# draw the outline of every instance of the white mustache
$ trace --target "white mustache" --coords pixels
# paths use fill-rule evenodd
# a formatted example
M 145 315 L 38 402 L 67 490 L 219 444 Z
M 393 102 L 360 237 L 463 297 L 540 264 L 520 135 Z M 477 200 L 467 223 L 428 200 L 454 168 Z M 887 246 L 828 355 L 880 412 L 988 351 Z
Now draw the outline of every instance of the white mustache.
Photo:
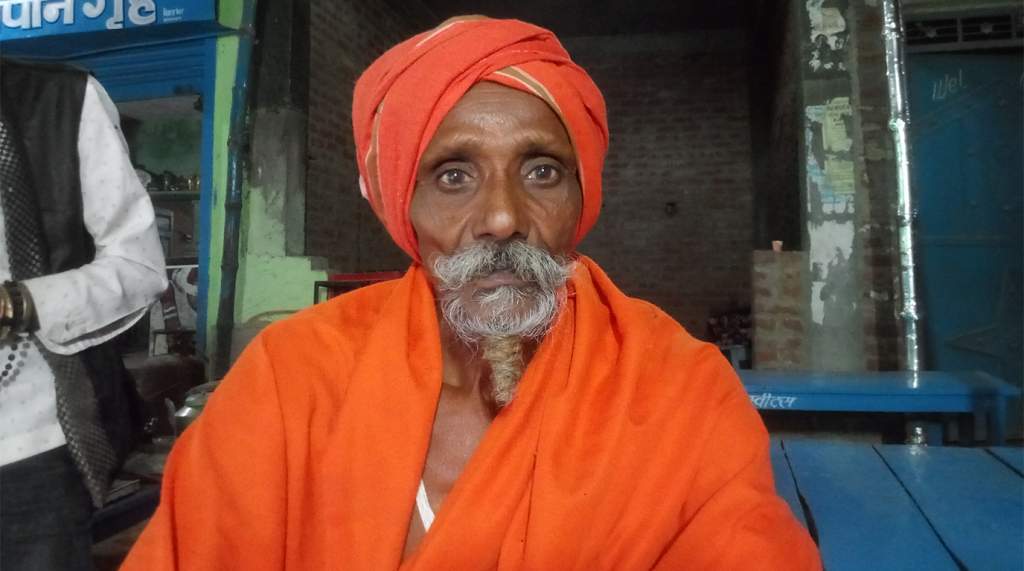
M 571 275 L 571 260 L 564 256 L 555 256 L 542 249 L 530 245 L 522 241 L 504 242 L 482 242 L 474 244 L 451 255 L 436 257 L 433 266 L 435 275 L 438 279 L 440 288 L 445 291 L 453 291 L 463 288 L 472 281 L 486 277 L 500 271 L 505 271 L 511 273 L 520 280 L 532 284 L 545 291 L 552 291 L 563 285 L 568 276 L 566 270 L 567 266 Z
M 568 257 L 554 255 L 521 241 L 500 243 L 484 242 L 474 244 L 449 256 L 439 256 L 433 260 L 434 275 L 437 280 L 438 295 L 443 316 L 454 332 L 466 343 L 474 344 L 488 337 L 517 337 L 536 339 L 544 336 L 553 323 L 565 301 L 564 285 L 573 272 L 574 262 Z M 498 271 L 508 271 L 528 285 L 522 286 L 501 286 L 488 291 L 476 292 L 468 299 L 466 288 L 471 282 L 488 276 Z

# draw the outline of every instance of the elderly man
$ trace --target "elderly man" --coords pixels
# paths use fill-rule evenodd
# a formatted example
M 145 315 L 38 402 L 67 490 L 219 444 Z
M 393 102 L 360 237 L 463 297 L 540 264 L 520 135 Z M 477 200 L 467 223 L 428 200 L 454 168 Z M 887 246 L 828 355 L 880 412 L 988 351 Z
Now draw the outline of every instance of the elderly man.
M 715 348 L 695 340 L 659 309 L 622 294 L 594 262 L 573 250 L 599 216 L 602 161 L 608 140 L 603 100 L 597 88 L 549 32 L 523 22 L 457 18 L 394 47 L 369 68 L 356 85 L 353 117 L 364 193 L 396 242 L 415 260 L 404 278 L 353 292 L 270 327 L 247 349 L 197 422 L 178 443 L 168 467 L 161 506 L 127 562 L 125 569 L 618 569 L 811 569 L 819 567 L 815 545 L 774 492 L 765 431 L 743 388 Z

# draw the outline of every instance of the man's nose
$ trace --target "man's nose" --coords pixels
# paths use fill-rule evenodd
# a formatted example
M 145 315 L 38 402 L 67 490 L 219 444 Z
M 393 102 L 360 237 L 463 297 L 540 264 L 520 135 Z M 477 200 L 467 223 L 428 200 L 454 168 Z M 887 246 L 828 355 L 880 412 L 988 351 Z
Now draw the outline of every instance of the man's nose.
M 474 229 L 474 238 L 502 241 L 514 238 L 525 238 L 527 234 L 526 196 L 520 180 L 516 177 L 502 175 L 493 177 L 485 182 L 480 197 L 480 209 Z

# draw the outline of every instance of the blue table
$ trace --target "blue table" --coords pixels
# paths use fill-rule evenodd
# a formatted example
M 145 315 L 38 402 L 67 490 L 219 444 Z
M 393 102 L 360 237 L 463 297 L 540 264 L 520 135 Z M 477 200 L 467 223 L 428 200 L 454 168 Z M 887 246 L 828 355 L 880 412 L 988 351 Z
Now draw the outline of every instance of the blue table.
M 763 410 L 917 413 L 966 413 L 983 416 L 987 421 L 989 441 L 999 445 L 1005 441 L 1007 411 L 1011 400 L 1022 395 L 1019 388 L 984 372 L 910 371 L 838 373 L 824 372 L 739 370 L 738 374 L 756 407 Z
M 819 545 L 825 567 L 828 571 L 872 569 L 965 569 L 1024 570 L 1024 477 L 1002 458 L 1020 458 L 1020 449 L 1002 448 L 998 449 L 888 445 L 792 438 L 772 443 L 772 459 L 779 492 L 800 520 L 805 521 Z
M 991 453 L 1018 473 L 1024 476 L 1024 449 L 1020 448 L 1000 447 L 994 447 L 989 449 Z

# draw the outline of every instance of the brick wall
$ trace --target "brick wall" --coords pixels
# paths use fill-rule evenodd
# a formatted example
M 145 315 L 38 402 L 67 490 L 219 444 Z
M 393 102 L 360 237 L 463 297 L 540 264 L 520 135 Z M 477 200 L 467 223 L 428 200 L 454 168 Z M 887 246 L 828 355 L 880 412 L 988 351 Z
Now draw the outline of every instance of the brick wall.
M 752 314 L 753 336 L 753 366 L 757 369 L 790 370 L 807 368 L 809 361 L 807 351 L 805 328 L 808 321 L 806 314 L 809 279 L 806 274 L 808 261 L 806 252 L 794 251 L 754 251 L 753 256 L 753 301 Z
M 606 97 L 611 131 L 611 146 L 604 171 L 604 206 L 600 221 L 579 249 L 597 260 L 626 293 L 651 301 L 670 313 L 695 335 L 703 337 L 710 312 L 750 305 L 750 271 L 752 243 L 752 196 L 748 70 L 743 37 L 739 32 L 724 31 L 678 36 L 648 36 L 568 39 L 564 42 L 576 61 L 590 72 Z
M 859 135 L 855 140 L 857 167 L 861 174 L 859 191 L 857 248 L 863 255 L 861 282 L 865 354 L 865 369 L 870 370 L 890 370 L 900 367 L 902 335 L 897 313 L 900 289 L 896 210 L 897 200 L 893 143 L 888 127 L 889 105 L 884 46 L 882 34 L 883 19 L 881 6 L 859 0 L 850 3 L 854 50 L 851 54 L 853 97 Z
M 306 254 L 325 257 L 333 271 L 363 271 L 406 268 L 409 260 L 392 242 L 359 193 L 351 123 L 352 90 L 359 74 L 377 57 L 394 44 L 436 24 L 436 18 L 416 0 L 379 0 L 371 2 L 356 0 L 310 0 L 310 49 L 308 154 L 306 228 Z

